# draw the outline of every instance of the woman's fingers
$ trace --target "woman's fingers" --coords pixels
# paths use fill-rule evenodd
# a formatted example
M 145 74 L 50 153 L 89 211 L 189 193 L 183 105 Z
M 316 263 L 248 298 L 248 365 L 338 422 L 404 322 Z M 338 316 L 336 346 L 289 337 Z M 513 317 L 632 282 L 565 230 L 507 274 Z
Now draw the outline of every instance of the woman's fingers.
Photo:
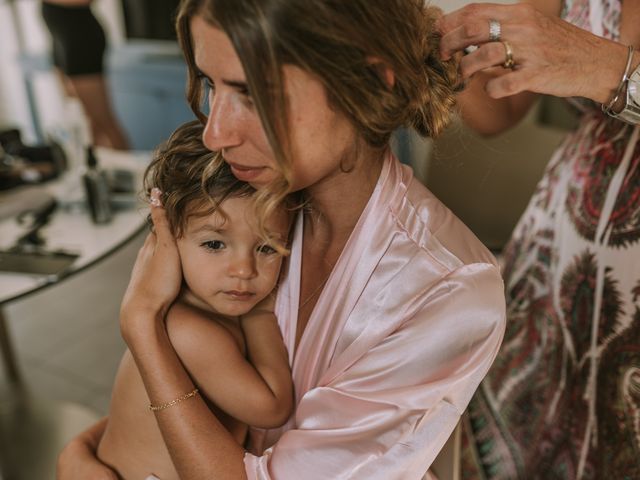
M 468 79 L 476 73 L 486 69 L 503 65 L 507 58 L 505 45 L 501 42 L 490 42 L 481 46 L 471 53 L 463 57 L 460 62 L 460 73 L 464 79 Z
M 174 239 L 171 232 L 168 220 L 166 216 L 166 212 L 162 205 L 161 198 L 162 193 L 158 188 L 153 188 L 150 197 L 150 211 L 155 233 L 159 241 L 163 244 L 165 244 L 165 242 L 174 243 Z
M 478 73 L 491 70 L 492 81 L 485 88 L 493 98 L 500 98 L 510 94 L 528 91 L 561 97 L 582 96 L 601 103 L 611 96 L 611 91 L 619 81 L 626 57 L 626 48 L 621 44 L 604 39 L 562 20 L 549 11 L 545 13 L 537 10 L 532 5 L 520 3 L 511 5 L 471 4 L 443 16 L 438 23 L 443 35 L 441 41 L 442 57 L 447 58 L 471 45 L 477 45 L 477 49 L 462 57 L 460 67 L 462 78 L 468 79 Z M 490 40 L 490 23 L 492 19 L 499 23 L 499 29 L 494 25 L 494 40 Z M 496 42 L 497 29 L 500 34 Z
M 153 255 L 156 249 L 157 239 L 157 235 L 153 232 L 148 233 L 143 245 L 138 252 L 138 253 L 134 267 L 141 268 L 149 262 L 149 260 Z
M 439 21 L 438 26 L 442 34 L 446 35 L 461 26 L 472 24 L 478 24 L 489 19 L 486 17 L 487 5 L 492 8 L 496 6 L 495 4 L 483 4 L 471 3 L 444 15 Z M 475 32 L 471 31 L 469 32 L 472 34 Z
M 161 313 L 165 311 L 178 295 L 182 279 L 182 273 L 178 248 L 170 227 L 166 214 L 160 200 L 161 192 L 154 188 L 151 193 L 150 202 L 151 218 L 155 229 L 148 234 L 139 252 L 132 271 L 130 282 L 124 297 L 122 307 L 122 313 L 133 313 L 141 311 Z M 126 321 L 127 315 L 122 315 L 121 321 Z M 126 325 L 122 324 L 123 332 Z
M 80 436 L 73 440 L 74 445 L 70 444 L 63 449 L 58 458 L 56 466 L 56 479 L 61 480 L 74 480 L 81 479 L 104 480 L 118 480 L 119 476 L 110 468 L 105 465 L 96 458 L 94 448 L 89 446 L 85 443 L 81 443 Z
M 500 25 L 500 35 L 501 39 L 509 38 L 517 29 L 517 25 L 522 20 L 527 20 L 527 10 L 532 9 L 527 5 L 474 4 L 470 4 L 446 15 L 441 18 L 438 24 L 442 37 L 440 45 L 441 54 L 444 60 L 450 58 L 455 52 L 463 50 L 472 45 L 481 45 L 491 41 L 490 34 L 490 21 L 495 19 Z
M 504 75 L 493 78 L 486 83 L 485 88 L 486 91 L 489 96 L 496 99 L 514 95 L 524 91 L 537 91 L 532 88 L 529 81 L 530 79 L 528 72 L 515 70 Z

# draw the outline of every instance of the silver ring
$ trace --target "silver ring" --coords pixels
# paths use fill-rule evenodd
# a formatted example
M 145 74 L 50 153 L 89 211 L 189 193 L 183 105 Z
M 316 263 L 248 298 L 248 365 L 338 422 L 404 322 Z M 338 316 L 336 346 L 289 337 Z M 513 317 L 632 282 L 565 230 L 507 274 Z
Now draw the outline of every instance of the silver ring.
M 489 40 L 493 42 L 497 42 L 501 40 L 501 26 L 500 22 L 494 19 L 490 19 L 492 20 L 489 20 Z

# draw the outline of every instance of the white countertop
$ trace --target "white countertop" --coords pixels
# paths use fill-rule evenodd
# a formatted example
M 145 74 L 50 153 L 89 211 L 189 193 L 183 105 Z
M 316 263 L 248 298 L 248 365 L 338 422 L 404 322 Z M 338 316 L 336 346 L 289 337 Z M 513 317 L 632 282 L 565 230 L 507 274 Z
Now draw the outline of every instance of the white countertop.
M 138 232 L 145 228 L 148 209 L 140 199 L 139 191 L 133 196 L 122 196 L 115 206 L 113 218 L 108 224 L 97 225 L 92 222 L 84 201 L 84 192 L 81 181 L 81 172 L 68 172 L 62 177 L 39 187 L 56 197 L 59 204 L 50 221 L 41 231 L 42 236 L 46 239 L 45 250 L 50 251 L 60 250 L 80 255 L 62 274 L 52 275 L 30 274 L 0 272 L 0 304 L 7 302 L 55 283 L 86 268 L 109 255 L 135 237 Z M 147 152 L 121 152 L 97 148 L 96 155 L 102 168 L 122 168 L 132 171 L 136 177 L 136 183 L 141 186 L 142 175 L 151 155 Z M 13 217 L 0 221 L 0 250 L 6 250 L 13 246 L 16 240 L 28 230 L 25 226 L 19 225 Z

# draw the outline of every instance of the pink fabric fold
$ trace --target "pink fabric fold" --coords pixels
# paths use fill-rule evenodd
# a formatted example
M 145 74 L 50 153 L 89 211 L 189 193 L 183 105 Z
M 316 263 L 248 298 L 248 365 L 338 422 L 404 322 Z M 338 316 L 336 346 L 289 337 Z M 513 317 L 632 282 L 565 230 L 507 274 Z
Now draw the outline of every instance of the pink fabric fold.
M 244 457 L 248 478 L 261 480 L 334 479 L 421 479 L 453 430 L 472 395 L 494 359 L 505 328 L 505 309 L 502 280 L 495 259 L 465 226 L 423 186 L 413 179 L 412 172 L 389 154 L 375 190 L 323 290 L 298 347 L 294 352 L 298 305 L 303 221 L 298 219 L 286 274 L 278 295 L 276 310 L 290 359 L 296 394 L 296 411 L 285 426 L 271 430 L 250 429 L 250 452 Z

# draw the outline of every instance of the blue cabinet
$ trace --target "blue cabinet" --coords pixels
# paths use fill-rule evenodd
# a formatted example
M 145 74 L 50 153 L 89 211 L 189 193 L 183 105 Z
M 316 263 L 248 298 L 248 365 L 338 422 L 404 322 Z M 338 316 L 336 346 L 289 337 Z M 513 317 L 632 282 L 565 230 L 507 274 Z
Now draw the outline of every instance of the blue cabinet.
M 114 110 L 129 137 L 132 148 L 138 150 L 147 150 L 154 149 L 170 135 L 177 126 L 195 118 L 187 103 L 185 94 L 187 74 L 187 69 L 178 45 L 174 42 L 134 40 L 110 50 L 107 59 L 107 69 Z

